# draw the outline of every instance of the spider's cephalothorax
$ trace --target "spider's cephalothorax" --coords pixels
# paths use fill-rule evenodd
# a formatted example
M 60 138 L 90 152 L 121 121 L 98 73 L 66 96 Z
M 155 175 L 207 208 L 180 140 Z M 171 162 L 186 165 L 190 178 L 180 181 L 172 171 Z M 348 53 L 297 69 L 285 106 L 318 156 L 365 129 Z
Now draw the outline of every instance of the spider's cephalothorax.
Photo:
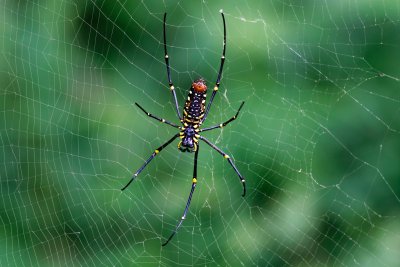
M 183 120 L 182 118 L 183 127 L 181 127 L 180 138 L 183 140 L 178 143 L 178 147 L 181 151 L 186 152 L 194 152 L 197 150 L 199 134 L 199 126 L 201 125 L 201 121 L 204 116 L 207 86 L 204 80 L 201 78 L 192 83 L 185 105 L 183 112 Z
M 197 182 L 197 163 L 200 144 L 199 139 L 205 143 L 220 154 L 225 159 L 226 159 L 238 176 L 243 187 L 243 192 L 242 196 L 245 196 L 246 191 L 245 180 L 238 170 L 230 156 L 224 152 L 214 144 L 200 134 L 204 132 L 223 127 L 236 119 L 244 103 L 242 102 L 235 116 L 220 124 L 204 128 L 200 127 L 206 119 L 214 98 L 219 88 L 223 68 L 225 60 L 226 40 L 226 30 L 224 14 L 221 12 L 223 21 L 224 31 L 223 48 L 218 75 L 209 102 L 205 106 L 207 87 L 205 81 L 201 78 L 193 82 L 188 95 L 183 111 L 183 117 L 181 116 L 174 86 L 171 77 L 169 61 L 169 57 L 167 53 L 166 36 L 166 12 L 164 15 L 164 44 L 165 62 L 167 70 L 168 84 L 174 100 L 175 108 L 178 118 L 181 122 L 181 126 L 174 123 L 158 117 L 148 112 L 143 108 L 139 104 L 135 103 L 146 115 L 163 123 L 164 123 L 181 130 L 166 142 L 157 148 L 145 162 L 132 176 L 130 180 L 122 190 L 126 189 L 131 183 L 144 169 L 150 162 L 155 157 L 166 147 L 179 137 L 181 139 L 178 145 L 179 150 L 185 152 L 194 152 L 194 163 L 192 183 L 188 199 L 182 216 L 172 233 L 163 245 L 164 246 L 168 243 L 178 231 L 183 222 L 186 217 Z

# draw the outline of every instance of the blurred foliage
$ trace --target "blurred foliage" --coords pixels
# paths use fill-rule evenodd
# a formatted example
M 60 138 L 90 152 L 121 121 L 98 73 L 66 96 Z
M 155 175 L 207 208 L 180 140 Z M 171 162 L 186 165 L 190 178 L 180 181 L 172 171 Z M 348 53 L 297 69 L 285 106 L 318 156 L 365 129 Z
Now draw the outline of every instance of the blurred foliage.
M 4 0 L 0 8 L 0 143 L 1 147 L 0 262 L 1 266 L 61 266 L 65 265 L 170 266 L 186 265 L 229 266 L 398 266 L 400 241 L 400 119 L 400 70 L 397 66 L 400 58 L 400 7 L 397 1 L 289 1 L 213 2 L 173 1 L 163 2 L 125 1 L 14 1 Z M 132 105 L 136 101 L 154 114 L 176 122 L 172 101 L 167 85 L 162 43 L 162 15 L 168 11 L 168 44 L 173 76 L 181 108 L 192 80 L 202 75 L 211 86 L 216 76 L 221 50 L 222 36 L 221 7 L 227 19 L 227 57 L 221 89 L 214 102 L 206 125 L 220 123 L 233 115 L 243 99 L 246 103 L 239 118 L 224 130 L 206 134 L 209 138 L 234 158 L 248 185 L 248 196 L 240 198 L 241 188 L 231 168 L 214 151 L 203 145 L 199 157 L 199 181 L 188 216 L 181 230 L 168 246 L 161 248 L 161 242 L 171 233 L 184 208 L 189 191 L 192 172 L 192 155 L 178 152 L 174 145 L 162 152 L 127 190 L 121 193 L 120 189 L 154 149 L 174 134 L 175 130 L 148 119 Z

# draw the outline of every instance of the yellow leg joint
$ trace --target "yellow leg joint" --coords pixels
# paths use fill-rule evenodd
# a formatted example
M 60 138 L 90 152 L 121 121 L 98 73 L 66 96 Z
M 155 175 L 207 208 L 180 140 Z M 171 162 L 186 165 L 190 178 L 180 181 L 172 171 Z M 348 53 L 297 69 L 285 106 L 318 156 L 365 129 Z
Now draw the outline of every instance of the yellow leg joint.
M 155 154 L 158 154 L 159 152 L 160 151 L 156 149 L 155 152 Z
M 197 183 L 197 179 L 195 178 L 193 178 L 192 181 L 195 185 Z
M 170 90 L 174 90 L 175 89 L 173 85 L 171 87 L 170 85 Z
M 218 86 L 215 86 L 214 89 L 214 91 L 218 91 Z
M 225 159 L 229 159 L 230 158 L 226 153 L 224 156 Z

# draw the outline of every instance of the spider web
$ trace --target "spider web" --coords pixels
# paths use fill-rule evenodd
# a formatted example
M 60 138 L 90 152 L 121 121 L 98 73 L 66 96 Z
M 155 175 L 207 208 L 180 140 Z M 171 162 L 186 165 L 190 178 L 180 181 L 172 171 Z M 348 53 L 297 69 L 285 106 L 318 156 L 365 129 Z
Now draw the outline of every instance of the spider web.
M 400 95 L 398 63 L 400 59 L 400 7 L 398 1 L 263 1 L 241 2 L 174 1 L 154 3 L 134 1 L 3 1 L 1 5 L 0 42 L 0 131 L 1 161 L 0 262 L 2 266 L 63 265 L 220 266 L 397 266 L 399 262 L 400 230 Z M 175 143 L 161 152 L 125 191 L 119 191 L 155 149 L 176 133 L 176 129 L 148 118 L 132 104 L 137 101 L 149 112 L 177 123 L 172 100 L 168 87 L 162 47 L 162 15 L 168 11 L 167 36 L 173 79 L 181 109 L 191 82 L 200 76 L 205 78 L 211 88 L 216 78 L 222 46 L 223 33 L 220 8 L 227 18 L 227 58 L 220 90 L 215 99 L 205 126 L 217 124 L 233 116 L 242 101 L 246 101 L 239 118 L 222 130 L 204 133 L 206 137 L 231 156 L 247 181 L 248 195 L 241 198 L 241 185 L 233 170 L 221 156 L 203 143 L 200 147 L 197 186 L 188 215 L 177 235 L 165 248 L 160 245 L 171 233 L 182 214 L 190 190 L 193 168 L 193 154 L 178 152 Z

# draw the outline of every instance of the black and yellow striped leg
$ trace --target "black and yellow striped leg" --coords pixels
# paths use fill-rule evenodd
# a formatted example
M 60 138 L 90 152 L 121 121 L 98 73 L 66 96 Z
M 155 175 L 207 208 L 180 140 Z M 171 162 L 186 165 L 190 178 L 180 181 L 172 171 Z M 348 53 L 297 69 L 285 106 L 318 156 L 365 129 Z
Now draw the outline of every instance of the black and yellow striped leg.
M 134 104 L 139 107 L 146 115 L 163 123 L 165 123 L 176 128 L 180 128 L 181 127 L 177 125 L 162 118 L 160 118 L 148 112 L 137 103 Z
M 165 61 L 166 66 L 167 70 L 167 74 L 169 86 L 174 99 L 177 115 L 180 121 L 182 121 L 182 118 L 179 109 L 178 103 L 174 86 L 172 82 L 170 70 L 169 57 L 167 52 L 166 39 L 166 17 L 167 13 L 164 13 L 163 32 L 164 47 Z
M 192 196 L 197 184 L 197 163 L 199 148 L 199 144 L 196 151 L 195 150 L 194 161 L 194 167 L 192 183 L 191 189 L 187 202 L 184 212 L 180 220 L 175 229 L 170 236 L 166 241 L 166 242 L 161 245 L 163 246 L 167 245 L 177 232 L 182 224 L 185 218 L 191 202 Z
M 223 39 L 223 49 L 221 59 L 220 66 L 217 78 L 216 83 L 213 90 L 210 100 L 206 108 L 204 116 L 202 120 L 202 122 L 204 122 L 206 118 L 211 107 L 211 105 L 218 90 L 219 90 L 220 82 L 223 70 L 224 62 L 225 62 L 226 44 L 226 29 L 225 18 L 223 13 L 221 13 L 223 21 L 224 34 Z
M 245 180 L 243 176 L 240 173 L 230 157 L 215 145 L 208 140 L 202 136 L 200 136 L 201 141 L 202 140 L 210 146 L 219 153 L 226 159 L 227 159 L 229 163 L 233 168 L 239 177 L 240 180 L 243 186 L 243 192 L 242 196 L 244 197 L 246 193 L 246 189 Z
M 126 186 L 125 186 L 121 189 L 122 191 L 126 189 L 132 182 L 143 170 L 156 155 L 160 152 L 167 146 L 176 139 L 179 135 L 180 134 L 177 134 L 172 137 L 172 138 L 162 145 L 155 150 L 152 154 L 140 168 L 135 172 L 130 180 L 127 184 Z
M 218 125 L 213 126 L 201 129 L 200 128 L 200 132 L 202 132 L 212 130 L 218 128 L 222 128 L 224 127 L 231 122 L 235 120 L 238 116 L 241 109 L 244 104 L 244 101 L 243 101 L 240 106 L 235 116 L 234 116 L 228 120 L 223 123 L 222 123 Z

